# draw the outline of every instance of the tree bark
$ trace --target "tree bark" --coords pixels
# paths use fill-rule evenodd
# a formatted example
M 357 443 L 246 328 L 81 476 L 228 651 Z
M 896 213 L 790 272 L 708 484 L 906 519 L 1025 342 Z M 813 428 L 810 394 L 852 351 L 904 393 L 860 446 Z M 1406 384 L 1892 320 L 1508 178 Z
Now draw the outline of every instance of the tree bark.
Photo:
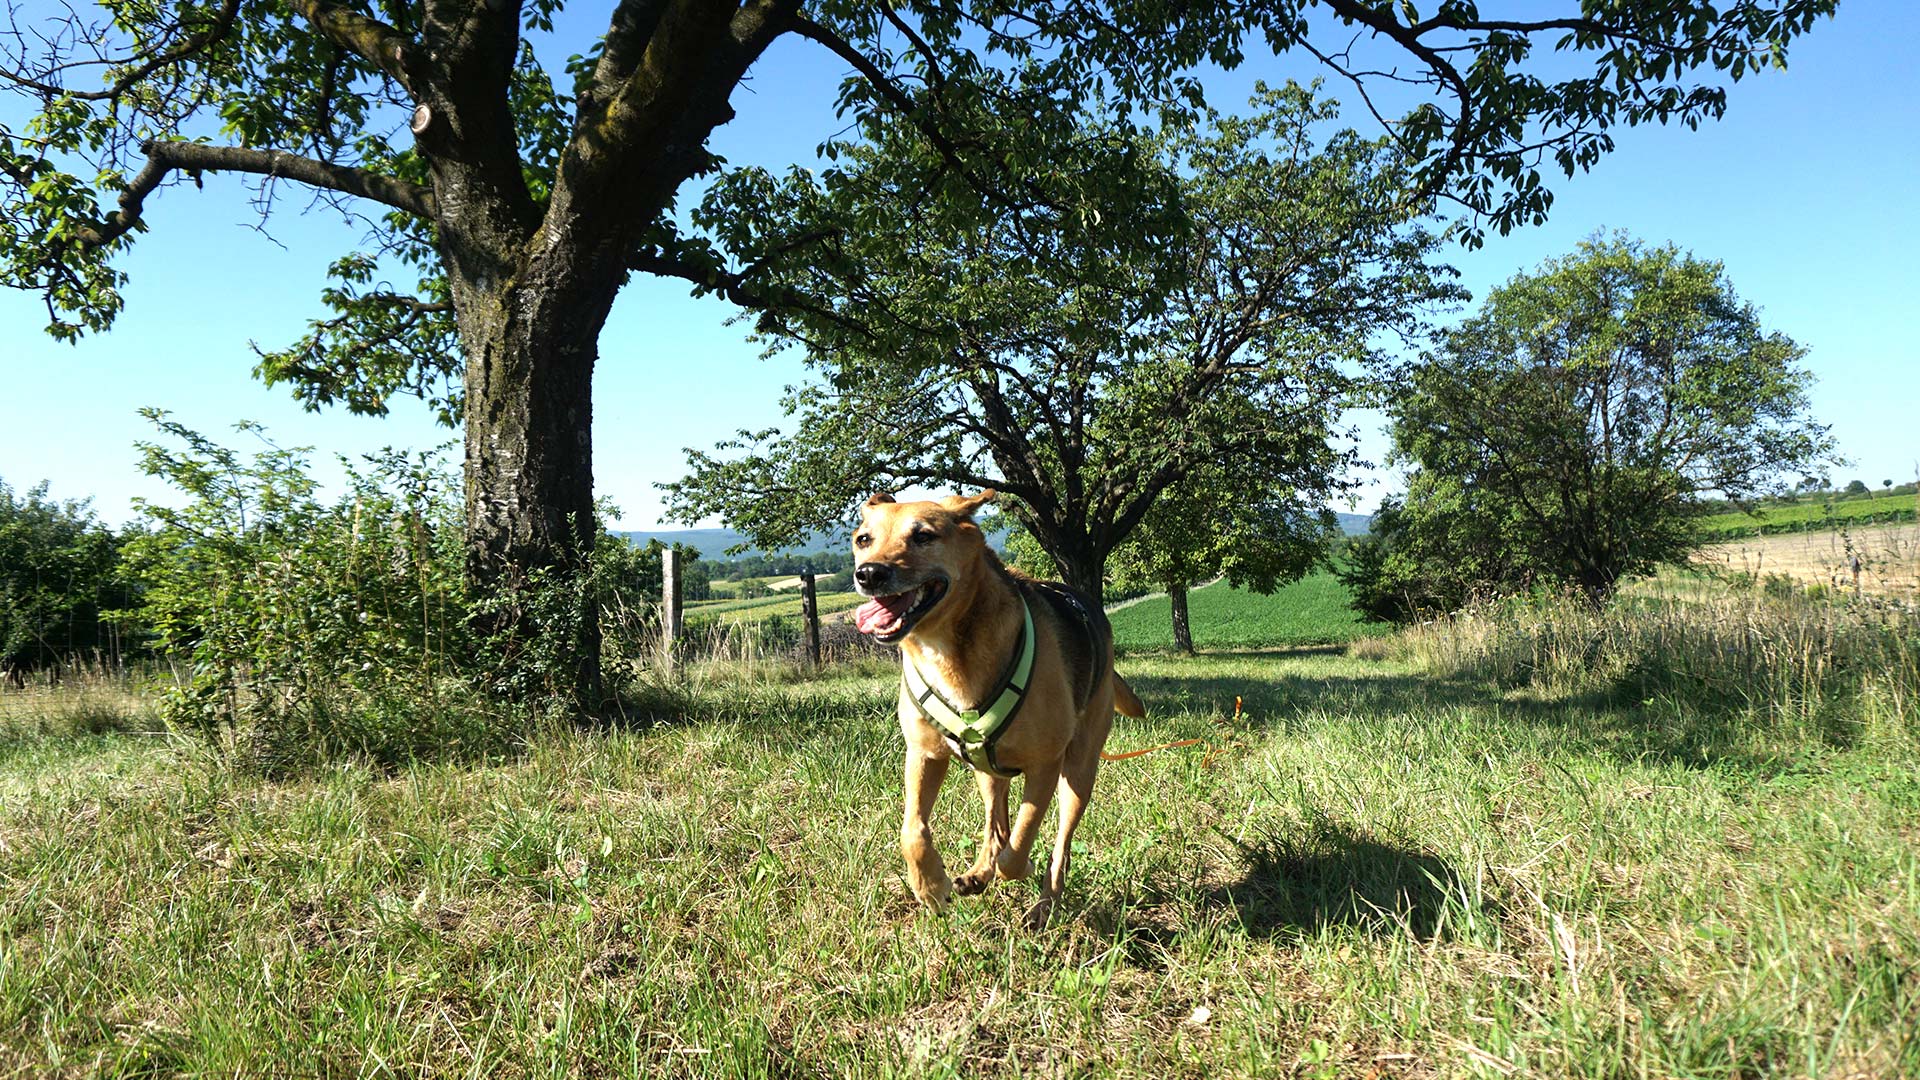
M 1104 604 L 1104 572 L 1107 552 L 1099 550 L 1089 539 L 1072 535 L 1068 530 L 1061 528 L 1036 527 L 1029 522 L 1030 530 L 1058 567 L 1063 582 L 1089 598 L 1097 605 Z
M 1177 581 L 1167 583 L 1166 591 L 1170 601 L 1173 640 L 1176 648 L 1188 655 L 1193 655 L 1195 650 L 1191 635 L 1188 602 L 1188 588 L 1184 582 Z
M 599 335 L 612 301 L 617 275 L 609 275 L 605 287 L 575 291 L 537 280 L 485 292 L 461 306 L 463 339 L 467 341 L 465 470 L 467 571 L 482 610 L 481 630 L 498 641 L 516 674 L 545 684 L 526 687 L 559 697 L 584 713 L 603 705 L 598 618 L 582 582 L 598 535 L 593 506 L 591 383 Z

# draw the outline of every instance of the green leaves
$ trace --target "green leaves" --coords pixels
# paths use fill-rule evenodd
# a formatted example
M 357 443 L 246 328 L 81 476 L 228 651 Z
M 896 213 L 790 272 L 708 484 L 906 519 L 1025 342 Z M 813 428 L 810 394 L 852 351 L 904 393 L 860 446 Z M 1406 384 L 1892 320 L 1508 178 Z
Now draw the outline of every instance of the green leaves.
M 1738 299 L 1719 264 L 1619 237 L 1593 240 L 1494 291 L 1478 313 L 1447 335 L 1441 349 L 1402 372 L 1404 391 L 1391 402 L 1396 450 L 1418 466 L 1403 509 L 1393 514 L 1385 573 L 1426 594 L 1457 602 L 1476 589 L 1508 590 L 1538 583 L 1564 583 L 1602 601 L 1623 577 L 1683 558 L 1697 544 L 1689 520 L 1708 491 L 1742 502 L 1815 468 L 1833 452 L 1826 428 L 1807 417 L 1810 374 L 1798 365 L 1805 351 L 1783 334 L 1764 329 L 1754 308 Z
M 309 331 L 287 349 L 260 351 L 255 373 L 269 386 L 287 382 L 310 411 L 340 402 L 356 414 L 385 415 L 391 396 L 405 393 L 428 401 L 444 426 L 456 427 L 463 404 L 463 357 L 454 321 L 451 292 L 444 276 L 422 278 L 414 296 L 397 293 L 384 283 L 374 284 L 379 262 L 369 255 L 357 253 L 335 261 L 328 273 L 338 284 L 323 290 L 322 301 L 335 315 L 309 323 Z
M 253 424 L 238 427 L 261 443 L 251 454 L 225 445 L 146 409 L 162 440 L 140 445 L 143 470 L 172 484 L 183 498 L 176 504 L 140 503 L 152 526 L 129 545 L 129 563 L 144 585 L 143 613 L 167 654 L 190 659 L 190 678 L 168 692 L 168 717 L 224 746 L 224 734 L 256 724 L 263 739 L 318 743 L 345 693 L 379 696 L 405 686 L 416 700 L 434 701 L 473 654 L 462 576 L 459 479 L 447 473 L 434 453 L 385 452 L 346 466 L 348 493 L 332 504 L 321 500 L 306 449 L 277 447 Z
M 1052 154 L 1032 157 L 1019 200 L 1001 200 L 1002 188 L 928 195 L 953 179 L 947 160 L 929 153 L 908 124 L 877 131 L 877 146 L 850 146 L 823 175 L 738 172 L 723 178 L 701 211 L 745 268 L 723 276 L 764 305 L 758 329 L 773 345 L 802 345 L 819 378 L 789 395 L 793 434 L 763 431 L 690 458 L 694 474 L 668 488 L 676 514 L 691 520 L 718 513 L 766 545 L 833 523 L 870 491 L 906 484 L 997 488 L 1013 499 L 1011 513 L 1073 581 L 1097 584 L 1107 553 L 1143 523 L 1158 497 L 1195 474 L 1210 494 L 1234 489 L 1256 534 L 1276 543 L 1271 559 L 1248 543 L 1181 553 L 1263 583 L 1296 573 L 1302 548 L 1280 538 L 1313 533 L 1346 455 L 1329 447 L 1349 382 L 1344 369 L 1372 362 L 1375 339 L 1418 334 L 1424 308 L 1459 295 L 1448 270 L 1426 263 L 1438 239 L 1410 217 L 1399 160 L 1382 144 L 1347 133 L 1316 134 L 1335 109 L 1303 87 L 1261 88 L 1250 117 L 1210 117 L 1145 136 L 1090 101 L 1073 129 L 1043 125 Z M 1215 523 L 1240 509 L 1196 514 Z
M 22 496 L 0 479 L 0 673 L 11 674 L 34 667 L 65 662 L 118 662 L 135 642 L 116 632 L 117 610 L 130 606 L 134 587 L 122 570 L 119 539 L 97 519 L 86 502 L 58 502 L 48 498 L 45 483 L 31 488 Z

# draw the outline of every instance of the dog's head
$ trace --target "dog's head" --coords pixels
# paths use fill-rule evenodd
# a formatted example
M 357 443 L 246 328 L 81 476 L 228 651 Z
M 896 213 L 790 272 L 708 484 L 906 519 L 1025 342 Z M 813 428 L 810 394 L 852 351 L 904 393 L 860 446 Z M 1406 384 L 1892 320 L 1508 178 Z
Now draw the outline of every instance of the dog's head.
M 853 540 L 856 590 L 871 599 L 855 612 L 858 629 L 884 643 L 897 643 L 940 606 L 957 582 L 976 569 L 985 549 L 984 535 L 972 520 L 979 508 L 995 497 L 995 491 L 987 490 L 972 496 L 951 496 L 937 501 L 897 502 L 888 494 L 877 494 L 866 500 Z

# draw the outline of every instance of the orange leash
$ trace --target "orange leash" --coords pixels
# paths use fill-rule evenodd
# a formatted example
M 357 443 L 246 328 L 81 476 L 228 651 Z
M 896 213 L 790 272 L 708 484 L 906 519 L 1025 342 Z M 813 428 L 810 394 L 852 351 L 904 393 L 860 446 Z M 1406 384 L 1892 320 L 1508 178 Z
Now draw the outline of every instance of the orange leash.
M 1204 740 L 1195 738 L 1177 741 L 1119 754 L 1112 754 L 1102 751 L 1100 757 L 1102 761 L 1120 761 L 1138 757 L 1151 753 L 1163 750 L 1182 748 L 1203 744 Z M 1242 699 L 1236 695 L 1235 703 L 1234 720 L 1238 722 L 1242 709 Z M 1203 765 L 1212 762 L 1210 753 Z
M 1199 739 L 1187 739 L 1120 754 L 1112 754 L 1102 751 L 1100 756 L 1102 761 L 1119 761 L 1137 757 L 1157 751 L 1199 745 L 1204 741 Z

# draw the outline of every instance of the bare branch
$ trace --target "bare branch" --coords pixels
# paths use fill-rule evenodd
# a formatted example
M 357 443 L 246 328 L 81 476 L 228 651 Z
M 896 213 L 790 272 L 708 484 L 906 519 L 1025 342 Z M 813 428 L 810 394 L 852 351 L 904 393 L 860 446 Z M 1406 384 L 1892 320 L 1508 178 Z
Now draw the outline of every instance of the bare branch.
M 64 96 L 87 101 L 116 100 L 128 90 L 161 69 L 191 58 L 209 46 L 223 39 L 232 30 L 239 8 L 239 0 L 223 0 L 222 6 L 213 13 L 213 19 L 205 28 L 190 35 L 174 47 L 155 54 L 115 78 L 106 89 L 95 91 L 76 91 L 0 68 L 0 78 L 43 94 Z

